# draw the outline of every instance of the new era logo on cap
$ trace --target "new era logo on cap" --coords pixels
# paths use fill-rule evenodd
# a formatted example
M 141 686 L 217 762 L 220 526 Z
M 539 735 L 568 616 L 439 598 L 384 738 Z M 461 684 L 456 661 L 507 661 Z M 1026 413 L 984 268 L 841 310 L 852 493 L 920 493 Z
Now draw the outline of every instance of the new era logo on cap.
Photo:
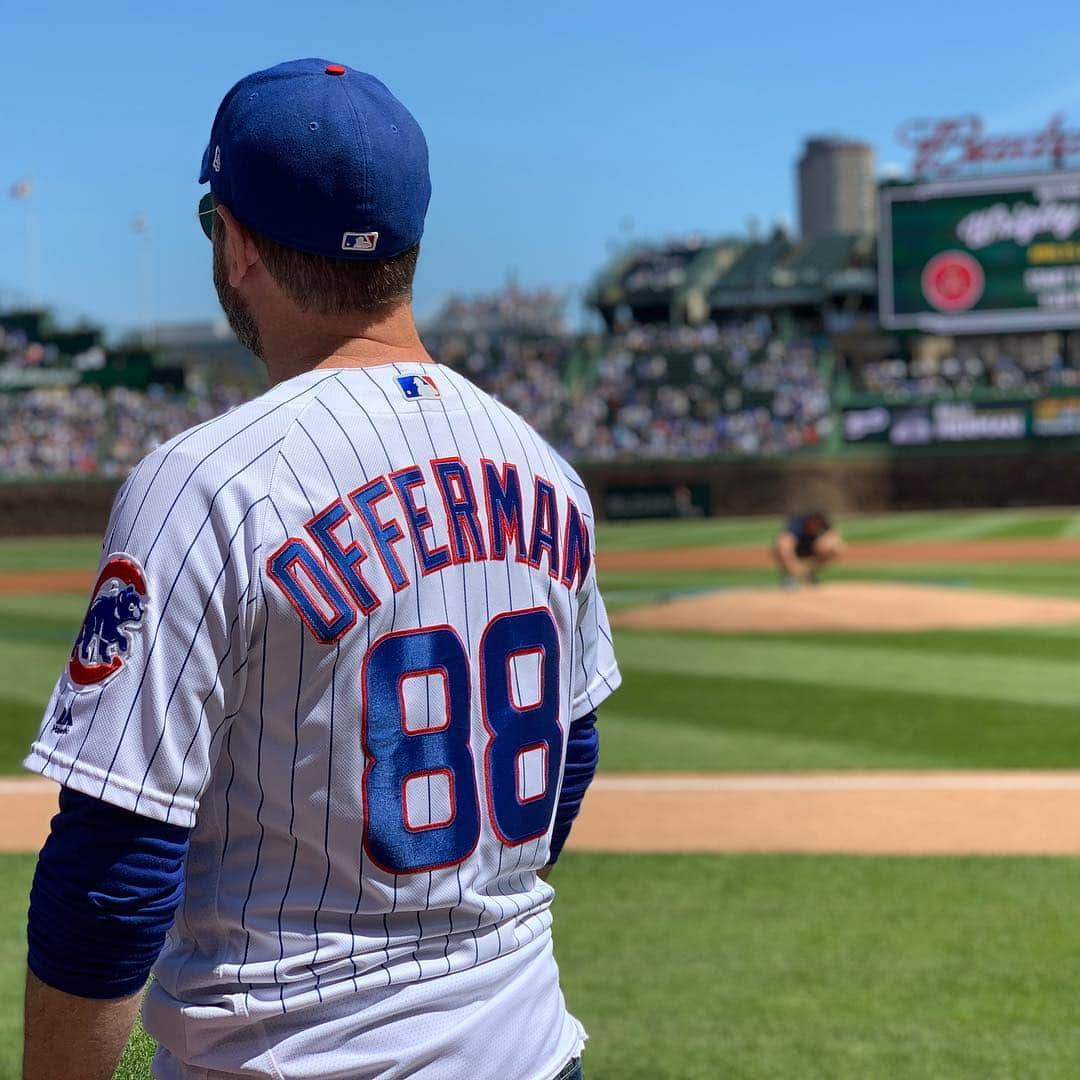
M 377 230 L 367 232 L 345 232 L 342 239 L 342 249 L 346 251 L 374 251 L 377 245 L 379 234 Z
M 401 388 L 405 399 L 412 400 L 436 398 L 440 397 L 440 392 L 433 378 L 428 375 L 407 375 L 397 377 L 396 381 Z

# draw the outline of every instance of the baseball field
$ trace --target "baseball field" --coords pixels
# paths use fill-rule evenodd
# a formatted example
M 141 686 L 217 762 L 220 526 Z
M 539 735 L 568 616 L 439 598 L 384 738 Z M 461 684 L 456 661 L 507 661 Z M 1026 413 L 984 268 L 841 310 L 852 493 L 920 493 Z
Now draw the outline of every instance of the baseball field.
M 776 521 L 738 520 L 608 526 L 599 535 L 601 580 L 614 621 L 625 686 L 602 710 L 602 768 L 570 846 L 555 873 L 557 946 L 568 1002 L 591 1032 L 585 1067 L 590 1080 L 641 1078 L 1069 1078 L 1080 1075 L 1080 1038 L 1073 959 L 1080 949 L 1080 672 L 1080 511 L 892 514 L 841 521 L 851 551 L 821 587 L 781 591 L 765 555 Z M 94 539 L 37 539 L 0 543 L 0 634 L 9 666 L 1 690 L 0 773 L 14 776 L 81 617 L 99 546 Z M 18 1076 L 26 893 L 55 792 L 45 782 L 0 780 L 5 815 L 0 835 L 0 1077 Z M 118 1076 L 148 1077 L 147 1040 L 136 1037 Z

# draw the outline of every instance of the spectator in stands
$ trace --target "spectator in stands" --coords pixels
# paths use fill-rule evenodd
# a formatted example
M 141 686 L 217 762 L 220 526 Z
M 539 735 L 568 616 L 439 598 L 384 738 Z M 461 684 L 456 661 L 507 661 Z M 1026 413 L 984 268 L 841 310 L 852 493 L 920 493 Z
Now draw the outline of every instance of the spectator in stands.
M 512 287 L 495 296 L 448 302 L 425 335 L 428 347 L 443 363 L 456 367 L 523 415 L 565 455 L 574 459 L 685 458 L 787 454 L 822 441 L 830 423 L 830 393 L 820 374 L 820 349 L 812 339 L 779 335 L 768 317 L 687 326 L 636 325 L 605 339 L 567 334 L 562 315 L 565 299 L 550 291 L 528 292 Z M 56 365 L 48 377 L 73 384 L 0 394 L 0 475 L 7 477 L 101 474 L 121 477 L 160 442 L 239 403 L 242 392 L 214 385 L 196 392 L 153 387 L 145 391 L 74 384 L 103 361 L 102 349 L 83 358 L 57 356 L 55 346 L 33 342 L 21 330 L 6 330 L 0 342 L 0 381 L 5 371 L 24 372 L 29 365 Z

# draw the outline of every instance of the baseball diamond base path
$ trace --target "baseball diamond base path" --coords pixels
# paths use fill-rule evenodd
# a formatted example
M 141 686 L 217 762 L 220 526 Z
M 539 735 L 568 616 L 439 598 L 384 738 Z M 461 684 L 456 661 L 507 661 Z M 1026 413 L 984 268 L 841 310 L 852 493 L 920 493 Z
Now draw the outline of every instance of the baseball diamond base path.
M 569 845 L 577 851 L 640 853 L 832 853 L 888 855 L 1080 855 L 1080 771 L 850 772 L 723 774 L 601 774 L 592 785 Z M 57 804 L 57 786 L 50 781 L 30 778 L 0 780 L 0 852 L 35 852 L 41 847 Z
M 585 851 L 728 853 L 732 852 L 897 855 L 1080 855 L 1080 772 L 1004 771 L 738 774 L 706 775 L 602 775 L 593 783 L 572 836 L 571 847 Z
M 871 566 L 1013 562 L 1080 561 L 1080 538 L 1052 539 L 1027 538 L 991 539 L 969 541 L 851 542 L 843 555 L 844 565 Z M 773 566 L 772 558 L 765 545 L 752 546 L 682 547 L 665 549 L 601 551 L 598 558 L 602 570 L 720 570 L 766 568 Z M 88 569 L 11 571 L 0 572 L 0 593 L 57 592 L 86 592 L 93 583 L 93 567 Z
M 776 587 L 725 589 L 624 610 L 611 617 L 614 626 L 644 631 L 689 630 L 716 633 L 789 633 L 835 631 L 906 631 L 1056 624 L 1080 622 L 1080 600 L 995 592 L 987 590 L 893 583 L 863 582 L 842 582 L 787 590 Z
M 851 542 L 846 546 L 842 560 L 844 565 L 865 566 L 1030 562 L 1063 562 L 1080 561 L 1080 539 L 992 538 L 972 541 L 927 541 Z M 608 571 L 683 570 L 688 571 L 769 568 L 774 565 L 771 554 L 765 545 L 751 546 L 686 547 L 648 550 L 599 551 L 598 558 L 599 569 Z

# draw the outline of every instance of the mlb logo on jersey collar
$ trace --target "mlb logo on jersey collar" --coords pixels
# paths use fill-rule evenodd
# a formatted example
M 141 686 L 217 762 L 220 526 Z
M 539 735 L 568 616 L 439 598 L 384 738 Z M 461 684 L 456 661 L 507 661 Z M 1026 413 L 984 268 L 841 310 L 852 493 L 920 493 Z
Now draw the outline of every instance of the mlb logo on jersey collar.
M 409 400 L 427 399 L 440 397 L 440 392 L 437 385 L 432 377 L 428 375 L 406 375 L 397 377 L 396 381 L 400 387 L 405 398 Z

